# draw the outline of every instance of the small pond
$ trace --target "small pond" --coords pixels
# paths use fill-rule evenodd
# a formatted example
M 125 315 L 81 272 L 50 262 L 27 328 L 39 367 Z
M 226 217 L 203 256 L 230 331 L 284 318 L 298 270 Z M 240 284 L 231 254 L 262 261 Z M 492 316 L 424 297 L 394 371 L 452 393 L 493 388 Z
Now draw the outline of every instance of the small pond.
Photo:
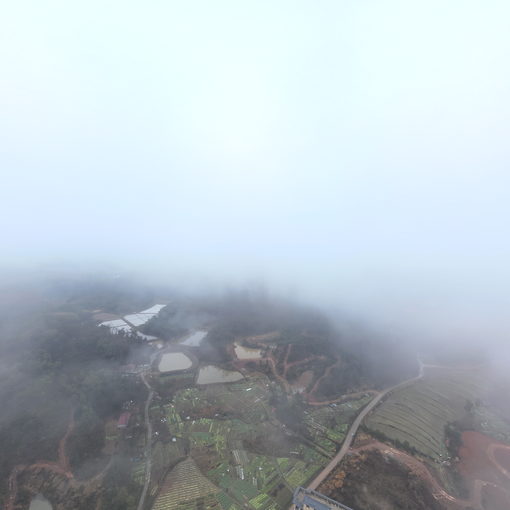
M 199 346 L 204 338 L 206 337 L 208 332 L 204 330 L 200 330 L 195 332 L 190 336 L 180 343 L 180 345 L 195 347 Z
M 38 494 L 32 498 L 29 508 L 29 510 L 53 510 L 53 508 L 49 501 L 40 494 Z
M 234 371 L 225 370 L 215 366 L 210 365 L 201 368 L 198 375 L 197 384 L 202 384 L 225 383 L 234 382 L 243 379 L 243 376 L 240 372 Z
M 184 354 L 180 352 L 173 352 L 169 353 L 164 353 L 161 358 L 158 368 L 160 372 L 168 372 L 189 369 L 192 365 L 192 361 L 189 357 Z
M 254 348 L 248 348 L 236 342 L 235 344 L 235 353 L 237 358 L 241 360 L 254 359 L 260 359 L 262 356 L 261 350 Z

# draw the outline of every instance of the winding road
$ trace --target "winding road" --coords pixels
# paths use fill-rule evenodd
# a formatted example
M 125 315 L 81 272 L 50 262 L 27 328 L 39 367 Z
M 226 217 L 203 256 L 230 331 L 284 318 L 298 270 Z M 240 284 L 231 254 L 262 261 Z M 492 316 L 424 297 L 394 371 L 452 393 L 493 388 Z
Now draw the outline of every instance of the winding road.
M 15 466 L 8 480 L 8 491 L 7 502 L 5 506 L 5 510 L 14 510 L 16 507 L 15 503 L 18 490 L 18 476 L 21 472 L 41 469 L 50 471 L 66 479 L 72 486 L 77 487 L 93 482 L 101 478 L 109 468 L 112 462 L 113 456 L 108 463 L 100 472 L 88 479 L 77 481 L 72 472 L 66 448 L 68 439 L 73 432 L 75 425 L 74 412 L 74 408 L 71 410 L 69 423 L 65 434 L 59 442 L 58 451 L 58 458 L 57 462 L 41 460 L 29 465 L 19 465 Z
M 430 485 L 435 499 L 448 501 L 450 505 L 455 505 L 455 508 L 462 509 L 472 508 L 478 510 L 484 510 L 482 495 L 483 488 L 487 486 L 500 487 L 487 480 L 475 479 L 469 499 L 461 499 L 450 494 L 445 490 L 422 462 L 410 455 L 378 441 L 373 441 L 372 443 L 356 449 L 357 452 L 370 449 L 379 449 L 383 454 L 392 456 L 404 464 L 419 477 L 427 481 Z M 380 402 L 385 396 L 394 391 L 402 388 L 423 378 L 425 368 L 446 368 L 438 365 L 425 365 L 418 359 L 420 369 L 418 376 L 404 381 L 381 392 L 361 411 L 352 424 L 348 431 L 342 446 L 336 455 L 330 462 L 309 485 L 308 488 L 316 490 L 342 460 L 349 450 L 359 427 L 365 418 Z M 509 446 L 491 444 L 488 448 L 487 453 L 490 459 L 506 477 L 510 479 L 510 472 L 498 463 L 494 455 L 494 448 L 510 448 Z
M 455 505 L 455 509 L 468 509 L 485 510 L 483 503 L 483 487 L 490 486 L 497 488 L 502 488 L 491 481 L 476 479 L 474 481 L 469 499 L 464 499 L 454 496 L 446 491 L 428 469 L 423 462 L 404 452 L 381 442 L 377 441 L 373 442 L 355 449 L 355 453 L 368 450 L 379 450 L 382 454 L 391 456 L 403 464 L 415 474 L 428 483 L 432 490 L 432 494 L 435 499 L 448 501 L 450 505 Z M 491 444 L 488 448 L 489 459 L 494 448 L 501 447 L 510 449 L 510 447 Z M 510 479 L 510 472 L 506 471 L 493 461 L 500 471 Z
M 419 374 L 415 377 L 404 381 L 381 392 L 363 408 L 349 428 L 343 443 L 340 449 L 336 455 L 308 486 L 309 489 L 316 490 L 319 485 L 327 478 L 332 471 L 348 452 L 359 427 L 364 419 L 378 404 L 386 395 L 398 389 L 402 388 L 419 380 L 424 376 L 424 365 L 419 359 Z

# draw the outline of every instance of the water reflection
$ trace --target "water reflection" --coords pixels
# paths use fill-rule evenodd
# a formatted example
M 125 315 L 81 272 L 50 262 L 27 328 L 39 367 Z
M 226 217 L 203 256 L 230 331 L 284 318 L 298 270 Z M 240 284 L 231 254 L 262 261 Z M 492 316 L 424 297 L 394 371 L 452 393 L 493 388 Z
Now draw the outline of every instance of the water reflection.
M 30 503 L 29 510 L 53 510 L 53 508 L 49 501 L 40 494 L 36 494 L 38 495 L 34 496 Z
M 158 368 L 160 372 L 167 372 L 179 370 L 184 370 L 189 368 L 192 366 L 192 362 L 190 358 L 184 354 L 180 352 L 173 352 L 169 353 L 164 353 L 161 358 Z

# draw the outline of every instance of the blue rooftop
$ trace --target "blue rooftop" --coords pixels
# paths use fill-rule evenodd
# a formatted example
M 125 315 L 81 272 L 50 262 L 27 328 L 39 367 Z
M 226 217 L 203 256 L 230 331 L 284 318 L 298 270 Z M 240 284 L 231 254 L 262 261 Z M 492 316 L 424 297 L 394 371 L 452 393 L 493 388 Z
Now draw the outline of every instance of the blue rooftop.
M 295 491 L 293 497 L 293 503 L 297 510 L 302 510 L 304 506 L 312 508 L 315 510 L 352 510 L 352 509 L 316 491 L 299 487 Z
M 315 509 L 316 510 L 331 510 L 330 506 L 318 501 L 310 496 L 305 495 L 303 499 L 303 504 Z

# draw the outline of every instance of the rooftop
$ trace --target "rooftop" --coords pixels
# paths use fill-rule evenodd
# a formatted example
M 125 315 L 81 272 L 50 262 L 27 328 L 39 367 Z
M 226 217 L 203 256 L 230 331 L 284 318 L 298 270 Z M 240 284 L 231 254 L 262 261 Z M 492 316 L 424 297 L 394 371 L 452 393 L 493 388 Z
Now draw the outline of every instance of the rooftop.
M 117 425 L 118 428 L 122 428 L 127 427 L 131 414 L 130 412 L 123 412 L 120 416 Z
M 293 497 L 293 503 L 297 510 L 300 510 L 310 508 L 316 510 L 352 510 L 351 508 L 336 501 L 314 490 L 306 489 L 302 487 L 298 487 L 295 491 Z

